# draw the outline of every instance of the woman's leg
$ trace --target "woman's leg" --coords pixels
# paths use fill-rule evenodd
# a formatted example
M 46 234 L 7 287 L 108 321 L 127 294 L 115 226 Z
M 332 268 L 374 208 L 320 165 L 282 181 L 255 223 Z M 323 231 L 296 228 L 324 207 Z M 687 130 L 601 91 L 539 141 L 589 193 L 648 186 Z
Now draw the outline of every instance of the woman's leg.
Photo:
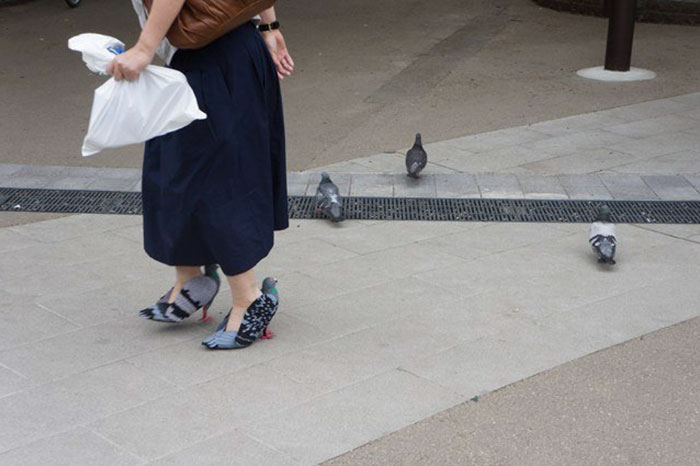
M 174 302 L 186 282 L 198 276 L 202 275 L 201 267 L 196 266 L 175 266 L 176 274 L 176 282 L 169 298 L 170 303 Z
M 254 269 L 252 269 L 234 276 L 227 276 L 231 291 L 233 304 L 231 314 L 225 331 L 238 331 L 244 315 L 247 309 L 254 301 L 260 297 L 262 293 L 255 283 L 255 278 Z

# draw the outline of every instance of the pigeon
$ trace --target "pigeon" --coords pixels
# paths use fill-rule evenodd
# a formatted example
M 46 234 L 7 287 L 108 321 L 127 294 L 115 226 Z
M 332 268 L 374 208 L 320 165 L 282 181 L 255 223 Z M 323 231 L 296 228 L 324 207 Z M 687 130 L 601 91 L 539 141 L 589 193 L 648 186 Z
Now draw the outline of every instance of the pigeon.
M 596 220 L 591 224 L 589 232 L 589 242 L 594 252 L 598 257 L 598 262 L 604 264 L 608 264 L 612 265 L 616 263 L 614 259 L 617 241 L 616 236 L 616 229 L 614 224 L 610 222 L 611 209 L 606 205 L 602 205 L 599 209 Z
M 426 167 L 428 158 L 426 153 L 422 145 L 420 132 L 416 136 L 413 147 L 406 153 L 406 167 L 408 172 L 408 176 L 415 178 L 417 178 L 422 170 Z
M 318 186 L 316 193 L 316 212 L 322 212 L 333 222 L 340 222 L 345 219 L 343 210 L 342 201 L 338 187 L 332 182 L 328 173 L 323 172 L 321 181 Z

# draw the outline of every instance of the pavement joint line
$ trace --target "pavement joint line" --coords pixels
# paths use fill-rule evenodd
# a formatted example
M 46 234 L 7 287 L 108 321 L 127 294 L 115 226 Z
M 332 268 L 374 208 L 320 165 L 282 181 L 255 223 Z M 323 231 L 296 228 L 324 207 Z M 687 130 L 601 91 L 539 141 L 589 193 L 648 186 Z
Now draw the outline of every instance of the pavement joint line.
M 26 379 L 24 380 L 29 380 L 29 377 L 28 377 L 12 368 L 0 362 L 0 367 L 9 371 L 21 378 Z M 4 397 L 0 397 L 0 399 L 2 398 Z
M 60 313 L 56 312 L 44 305 L 35 301 L 34 300 L 34 304 L 45 311 L 50 313 L 70 323 L 75 325 L 79 328 L 84 328 L 82 324 L 78 323 L 67 317 L 60 314 Z
M 110 444 L 118 450 L 140 461 L 144 464 L 146 464 L 149 462 L 147 460 L 130 451 L 122 445 L 115 442 L 111 439 L 104 435 L 90 428 L 84 427 L 87 431 L 100 438 Z
M 700 241 L 694 240 L 690 238 L 686 238 L 669 233 L 656 230 L 649 228 L 645 225 L 639 224 L 630 224 L 631 226 L 653 233 L 672 238 L 678 240 L 689 242 L 695 244 L 700 244 Z

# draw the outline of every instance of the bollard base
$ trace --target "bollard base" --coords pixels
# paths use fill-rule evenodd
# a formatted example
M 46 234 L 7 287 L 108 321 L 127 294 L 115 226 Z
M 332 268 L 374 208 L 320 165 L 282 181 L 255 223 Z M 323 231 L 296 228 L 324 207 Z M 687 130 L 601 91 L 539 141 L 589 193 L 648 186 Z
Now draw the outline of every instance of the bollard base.
M 576 74 L 584 78 L 609 82 L 628 82 L 654 79 L 656 77 L 656 73 L 652 71 L 638 68 L 631 67 L 629 71 L 624 72 L 607 70 L 602 66 L 587 68 L 579 70 Z

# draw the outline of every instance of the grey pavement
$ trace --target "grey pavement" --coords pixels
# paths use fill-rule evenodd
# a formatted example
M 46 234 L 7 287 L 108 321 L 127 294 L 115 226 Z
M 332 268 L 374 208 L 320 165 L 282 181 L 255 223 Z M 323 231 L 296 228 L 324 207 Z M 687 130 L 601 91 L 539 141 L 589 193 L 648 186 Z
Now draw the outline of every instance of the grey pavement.
M 602 270 L 588 249 L 585 225 L 540 224 L 350 221 L 337 225 L 316 221 L 293 221 L 290 228 L 276 235 L 277 247 L 258 269 L 259 276 L 274 275 L 280 280 L 283 307 L 272 326 L 278 337 L 236 353 L 209 353 L 198 343 L 216 324 L 193 321 L 169 327 L 141 320 L 136 314 L 170 286 L 170 272 L 143 254 L 141 218 L 133 216 L 78 215 L 0 228 L 0 294 L 6 307 L 0 329 L 0 463 L 147 464 L 313 464 L 329 460 L 377 439 L 448 410 L 460 410 L 468 400 L 499 389 L 612 346 L 700 315 L 695 280 L 700 269 L 700 225 L 620 225 L 619 265 Z M 634 132 L 654 125 L 627 126 L 617 134 L 600 128 L 613 118 L 643 123 L 669 111 L 693 114 L 700 101 L 695 94 L 616 110 L 614 118 L 603 112 L 427 145 L 433 161 L 419 182 L 405 178 L 401 152 L 365 157 L 327 167 L 346 194 L 388 196 L 496 197 L 622 199 L 699 199 L 700 180 L 689 143 L 697 143 L 698 133 L 683 125 L 644 137 Z M 0 186 L 138 190 L 139 170 L 0 164 Z M 319 171 L 290 172 L 291 194 L 311 194 Z M 220 319 L 228 309 L 229 295 L 223 291 L 212 311 Z M 602 162 L 607 151 L 619 165 L 587 166 L 587 156 Z M 660 140 L 677 141 L 665 155 Z M 392 438 L 359 450 L 371 453 Z M 532 165 L 558 158 L 556 165 Z M 642 155 L 628 147 L 646 147 Z
M 674 326 L 561 366 L 548 372 L 512 385 L 438 414 L 329 462 L 328 465 L 381 465 L 396 464 L 429 465 L 437 464 L 468 465 L 512 464 L 537 466 L 580 465 L 692 465 L 700 455 L 700 426 L 697 422 L 700 412 L 694 400 L 699 390 L 700 356 L 700 319 L 694 319 L 685 324 Z
M 575 76 L 577 69 L 603 64 L 607 19 L 566 14 L 542 8 L 530 0 L 418 0 L 408 3 L 404 0 L 333 2 L 298 0 L 278 3 L 278 12 L 287 43 L 297 65 L 295 74 L 283 82 L 290 170 L 302 171 L 362 156 L 392 151 L 413 141 L 414 134 L 421 131 L 424 141 L 433 142 L 505 128 L 514 127 L 695 92 L 700 81 L 700 45 L 695 27 L 649 24 L 636 25 L 633 65 L 657 71 L 659 79 L 633 84 L 598 83 Z M 105 79 L 88 72 L 77 54 L 66 49 L 67 38 L 83 32 L 97 32 L 118 37 L 130 46 L 139 35 L 138 24 L 129 1 L 115 0 L 84 1 L 80 8 L 71 9 L 59 0 L 32 0 L 1 8 L 0 53 L 4 60 L 0 106 L 7 116 L 0 127 L 0 161 L 27 164 L 140 168 L 143 153 L 140 145 L 114 149 L 89 158 L 80 157 L 80 145 L 86 131 L 93 92 Z M 636 125 L 610 112 L 605 123 L 623 138 L 648 133 L 646 124 Z M 661 125 L 678 125 L 678 121 L 662 113 L 675 110 L 671 102 L 661 109 L 639 106 L 639 118 L 660 118 L 652 131 L 660 131 Z M 541 125 L 540 129 L 552 135 L 567 134 L 567 123 L 554 126 Z M 493 142 L 483 138 L 484 147 L 499 151 Z M 494 159 L 508 159 L 507 151 L 493 154 Z M 536 157 L 536 151 L 520 150 Z M 510 135 L 520 139 L 519 130 Z
M 466 401 L 586 355 L 700 315 L 695 280 L 700 270 L 700 225 L 620 226 L 619 265 L 609 270 L 601 269 L 588 249 L 585 225 L 349 221 L 339 225 L 315 221 L 293 221 L 290 229 L 277 234 L 277 247 L 260 265 L 257 274 L 278 276 L 283 305 L 272 326 L 278 336 L 238 352 L 209 353 L 198 343 L 217 323 L 188 322 L 171 326 L 141 320 L 136 314 L 169 287 L 170 271 L 146 257 L 141 246 L 141 218 L 134 216 L 78 215 L 1 229 L 0 295 L 5 303 L 0 348 L 0 463 L 149 464 L 313 464 L 330 459 Z M 212 309 L 217 321 L 228 310 L 229 294 L 223 291 Z
M 426 145 L 430 163 L 419 180 L 413 180 L 404 175 L 403 152 L 384 153 L 355 159 L 307 171 L 289 173 L 289 192 L 293 195 L 312 195 L 322 170 L 330 172 L 344 195 L 361 196 L 580 199 L 653 200 L 700 200 L 697 178 L 700 173 L 700 92 L 530 125 L 463 137 Z M 12 187 L 136 191 L 140 190 L 140 169 L 104 168 L 10 164 L 0 164 L 0 187 Z M 611 117 L 625 123 L 610 126 Z
M 696 320 L 666 331 L 662 329 L 700 316 L 696 279 L 700 270 L 700 225 L 620 225 L 619 265 L 602 270 L 589 251 L 585 225 L 547 224 L 351 221 L 336 225 L 318 221 L 295 221 L 275 238 L 277 246 L 257 273 L 277 276 L 283 304 L 272 325 L 277 337 L 238 352 L 208 353 L 198 342 L 216 326 L 192 320 L 172 327 L 144 321 L 136 315 L 171 286 L 172 272 L 144 255 L 140 217 L 79 215 L 54 218 L 0 228 L 0 420 L 0 464 L 313 464 L 332 459 L 395 432 L 400 432 L 340 461 L 433 462 L 434 458 L 487 464 L 521 460 L 526 464 L 571 464 L 580 454 L 596 449 L 600 463 L 678 464 L 694 453 L 697 424 Z M 698 199 L 700 193 L 700 104 L 697 30 L 678 26 L 638 25 L 635 64 L 659 71 L 659 80 L 627 85 L 603 85 L 574 77 L 574 70 L 601 62 L 606 21 L 541 10 L 528 0 L 424 2 L 410 11 L 400 2 L 333 3 L 320 12 L 317 1 L 305 0 L 280 5 L 285 32 L 297 62 L 297 74 L 284 83 L 289 140 L 290 193 L 310 195 L 320 170 L 330 171 L 346 195 L 603 199 Z M 86 2 L 74 11 L 53 0 L 39 0 L 3 9 L 0 47 L 8 65 L 3 72 L 3 108 L 13 115 L 2 128 L 0 187 L 139 191 L 141 147 L 134 146 L 83 159 L 78 156 L 92 90 L 100 83 L 62 43 L 88 28 L 132 40 L 138 32 L 127 1 Z M 415 132 L 422 131 L 431 162 L 418 183 L 403 177 L 403 151 Z M 230 296 L 223 290 L 211 310 L 218 321 L 229 308 Z M 2 213 L 0 226 L 27 222 L 19 213 Z M 444 445 L 435 419 L 453 435 L 451 445 Z M 534 393 L 553 401 L 545 406 L 526 402 Z M 400 11 L 403 20 L 385 28 Z M 477 396 L 494 403 L 467 402 Z M 394 455 L 396 437 L 404 443 Z

